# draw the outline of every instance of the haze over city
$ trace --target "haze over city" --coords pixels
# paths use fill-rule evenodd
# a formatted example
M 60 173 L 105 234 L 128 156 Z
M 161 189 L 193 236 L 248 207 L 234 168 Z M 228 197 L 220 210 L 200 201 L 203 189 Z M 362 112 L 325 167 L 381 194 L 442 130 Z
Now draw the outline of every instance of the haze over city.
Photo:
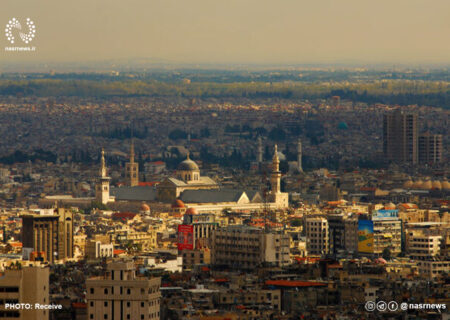
M 315 1 L 295 0 L 269 1 L 265 0 L 239 0 L 217 1 L 200 0 L 180 1 L 173 0 L 93 1 L 85 0 L 65 2 L 55 0 L 41 1 L 26 1 L 4 0 L 1 5 L 0 22 L 2 26 L 13 17 L 20 19 L 32 18 L 37 26 L 36 38 L 32 41 L 37 51 L 30 53 L 0 52 L 0 68 L 9 62 L 78 62 L 115 59 L 129 60 L 143 58 L 166 63 L 233 64 L 240 63 L 263 64 L 325 63 L 372 64 L 376 63 L 427 64 L 449 64 L 450 44 L 447 37 L 450 32 L 450 2 L 446 0 L 427 1 L 423 0 L 391 0 L 369 1 L 347 0 L 338 1 L 330 0 Z M 2 35 L 0 45 L 7 45 L 6 38 Z

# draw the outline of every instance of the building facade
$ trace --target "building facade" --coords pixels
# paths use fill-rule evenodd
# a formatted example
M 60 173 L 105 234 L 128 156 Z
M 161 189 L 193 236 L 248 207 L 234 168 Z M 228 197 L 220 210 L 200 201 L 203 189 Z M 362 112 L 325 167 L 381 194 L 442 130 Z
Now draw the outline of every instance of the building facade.
M 417 164 L 419 152 L 418 147 L 418 121 L 417 114 L 403 112 L 399 108 L 393 112 L 384 115 L 383 124 L 383 151 L 388 160 L 399 163 L 408 163 Z
M 43 253 L 38 256 L 44 256 L 45 260 L 53 263 L 57 260 L 65 260 L 73 257 L 73 214 L 70 210 L 62 208 L 56 208 L 49 214 L 29 214 L 21 216 L 23 225 L 22 232 L 22 240 L 24 248 L 31 248 L 34 252 Z
M 137 277 L 134 263 L 130 261 L 120 261 L 107 264 L 107 274 L 103 277 L 90 278 L 86 280 L 86 296 L 88 308 L 88 319 L 117 320 L 140 320 L 145 319 L 156 320 L 160 319 L 160 290 L 161 278 L 155 278 Z
M 22 267 L 21 269 L 5 270 L 4 275 L 0 279 L 0 318 L 5 319 L 38 320 L 44 320 L 49 319 L 49 310 L 43 310 L 34 308 L 35 304 L 47 305 L 50 304 L 49 297 L 49 268 L 33 267 Z M 13 304 L 22 303 L 28 303 L 34 307 L 30 309 L 5 309 L 5 303 Z
M 329 228 L 327 219 L 323 217 L 305 217 L 305 226 L 307 242 L 307 247 L 306 247 L 308 255 L 324 255 L 329 253 Z
M 281 233 L 266 231 L 260 228 L 251 227 L 242 225 L 232 225 L 214 230 L 212 240 L 211 260 L 212 264 L 220 265 L 238 269 L 252 269 L 263 264 L 273 265 L 281 267 L 290 264 L 290 259 L 289 254 L 290 240 L 289 236 Z
M 419 163 L 425 163 L 434 164 L 442 162 L 443 145 L 442 140 L 442 135 L 426 133 L 419 136 Z

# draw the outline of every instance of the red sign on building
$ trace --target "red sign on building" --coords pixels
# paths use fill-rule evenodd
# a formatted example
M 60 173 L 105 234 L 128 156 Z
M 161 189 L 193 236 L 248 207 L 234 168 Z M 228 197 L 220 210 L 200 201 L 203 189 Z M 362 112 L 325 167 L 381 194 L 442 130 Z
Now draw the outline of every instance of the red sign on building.
M 193 225 L 178 225 L 178 250 L 191 250 L 195 247 L 194 246 Z

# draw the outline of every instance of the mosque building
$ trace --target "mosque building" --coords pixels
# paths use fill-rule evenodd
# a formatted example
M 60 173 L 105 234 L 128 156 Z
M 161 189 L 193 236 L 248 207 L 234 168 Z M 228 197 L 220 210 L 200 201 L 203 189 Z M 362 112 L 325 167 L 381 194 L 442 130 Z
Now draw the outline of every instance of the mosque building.
M 220 212 L 225 209 L 236 210 L 261 211 L 267 209 L 283 209 L 288 207 L 288 193 L 281 192 L 281 173 L 279 169 L 280 159 L 276 145 L 272 162 L 272 171 L 270 176 L 271 190 L 265 196 L 259 191 L 238 189 L 222 188 L 210 177 L 202 176 L 198 165 L 187 154 L 187 158 L 179 164 L 174 176 L 166 178 L 160 183 L 153 187 L 139 185 L 139 178 L 137 165 L 134 161 L 134 149 L 132 144 L 131 149 L 130 160 L 125 167 L 125 176 L 127 180 L 127 186 L 110 187 L 111 178 L 107 174 L 104 149 L 102 150 L 100 168 L 95 189 L 95 197 L 75 198 L 69 195 L 49 196 L 42 199 L 41 203 L 48 206 L 58 204 L 69 205 L 83 207 L 89 207 L 94 201 L 117 209 L 132 205 L 142 208 L 144 204 L 153 207 L 159 206 L 163 207 L 171 204 L 183 211 L 192 208 L 199 212 Z

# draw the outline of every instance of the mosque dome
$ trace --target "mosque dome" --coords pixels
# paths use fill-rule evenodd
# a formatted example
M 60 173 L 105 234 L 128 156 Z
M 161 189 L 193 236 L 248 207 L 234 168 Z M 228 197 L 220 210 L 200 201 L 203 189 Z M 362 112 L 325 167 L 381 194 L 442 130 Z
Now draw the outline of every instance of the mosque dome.
M 407 189 L 411 189 L 413 186 L 413 182 L 410 178 L 410 180 L 408 180 L 403 184 L 403 188 Z
M 441 183 L 442 189 L 449 190 L 450 190 L 450 183 L 446 180 Z
M 419 179 L 420 180 L 415 181 L 412 186 L 413 189 L 421 189 L 423 182 L 423 181 Z
M 386 209 L 384 210 L 394 210 L 396 209 L 396 205 L 394 203 L 390 202 L 391 203 L 387 203 L 384 208 Z
M 150 211 L 150 207 L 146 204 L 144 202 L 141 206 L 141 211 L 149 212 Z
M 184 213 L 188 215 L 190 215 L 188 214 L 194 215 L 198 213 L 196 209 L 194 208 L 188 208 L 186 212 Z
M 184 202 L 179 199 L 176 199 L 172 205 L 171 207 L 174 208 L 185 208 L 185 206 Z
M 189 158 L 189 154 L 188 154 L 186 159 L 183 161 L 178 165 L 177 170 L 184 171 L 198 171 L 199 169 L 198 165 L 193 161 Z
M 432 189 L 434 189 L 441 190 L 442 188 L 441 182 L 438 180 L 436 180 L 432 182 Z
M 432 184 L 431 180 L 426 180 L 426 181 L 422 183 L 421 188 L 421 189 L 426 190 L 431 190 L 432 188 Z

